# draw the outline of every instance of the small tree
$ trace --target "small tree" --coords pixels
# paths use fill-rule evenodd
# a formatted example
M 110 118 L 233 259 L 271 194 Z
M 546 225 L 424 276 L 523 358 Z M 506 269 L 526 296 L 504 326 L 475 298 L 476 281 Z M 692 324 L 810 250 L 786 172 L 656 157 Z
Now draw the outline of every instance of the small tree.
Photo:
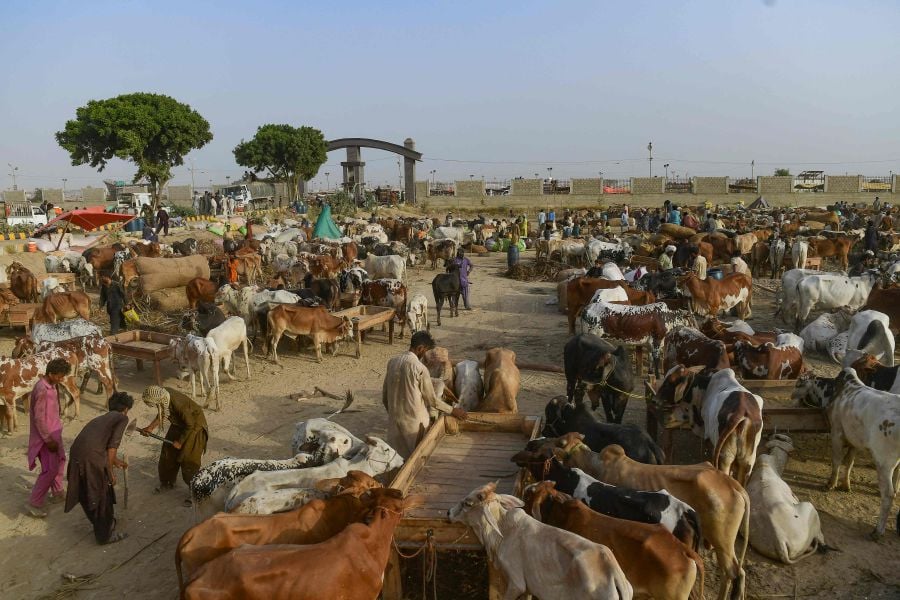
M 313 178 L 326 160 L 327 145 L 324 136 L 320 130 L 306 125 L 298 128 L 285 124 L 267 124 L 259 127 L 254 137 L 248 141 L 243 140 L 234 148 L 233 152 L 238 165 L 249 168 L 256 172 L 268 171 L 274 179 L 285 182 L 288 186 L 291 202 L 298 197 L 300 180 L 307 181 Z
M 69 152 L 74 166 L 88 164 L 102 172 L 110 159 L 117 158 L 134 162 L 138 166 L 133 183 L 145 178 L 149 181 L 155 210 L 159 204 L 162 191 L 171 177 L 171 167 L 183 165 L 183 157 L 193 149 L 201 148 L 213 139 L 209 124 L 198 112 L 168 96 L 149 93 L 132 93 L 104 100 L 93 100 L 76 110 L 76 118 L 66 122 L 65 129 L 55 134 L 57 142 Z
M 789 169 L 785 168 L 779 168 L 775 170 L 774 175 L 777 176 L 790 176 L 791 174 Z

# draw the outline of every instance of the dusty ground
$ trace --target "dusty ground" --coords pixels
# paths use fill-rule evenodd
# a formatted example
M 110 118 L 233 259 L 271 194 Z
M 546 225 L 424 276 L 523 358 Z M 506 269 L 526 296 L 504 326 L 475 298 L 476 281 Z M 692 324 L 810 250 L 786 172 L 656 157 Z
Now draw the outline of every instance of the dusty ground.
M 19 432 L 0 441 L 0 536 L 7 551 L 0 554 L 0 598 L 61 598 L 65 575 L 102 575 L 73 596 L 81 598 L 173 598 L 178 595 L 172 556 L 180 535 L 192 524 L 192 510 L 181 505 L 188 492 L 183 483 L 167 495 L 153 495 L 159 444 L 137 435 L 127 447 L 130 463 L 130 505 L 126 511 L 119 505 L 120 529 L 131 536 L 115 546 L 96 546 L 88 523 L 78 507 L 67 515 L 56 505 L 44 521 L 22 515 L 22 508 L 35 476 L 26 468 L 27 419 L 20 414 Z M 876 478 L 870 457 L 862 455 L 853 473 L 854 493 L 821 491 L 831 467 L 826 435 L 797 435 L 798 454 L 788 463 L 786 478 L 799 498 L 811 501 L 819 509 L 827 542 L 842 551 L 813 556 L 792 567 L 776 564 L 747 551 L 748 592 L 750 598 L 900 598 L 900 541 L 892 524 L 882 543 L 868 541 L 878 510 Z M 339 354 L 318 365 L 310 353 L 282 352 L 283 367 L 272 365 L 257 355 L 251 359 L 252 381 L 245 381 L 238 367 L 239 381 L 223 384 L 224 410 L 208 414 L 211 436 L 206 462 L 225 456 L 286 458 L 294 422 L 336 410 L 334 400 L 317 399 L 299 403 L 287 399 L 288 394 L 318 385 L 333 392 L 351 388 L 357 400 L 352 411 L 334 419 L 358 434 L 385 435 L 386 418 L 378 397 L 386 360 L 404 349 L 406 338 L 389 347 L 382 336 L 374 333 L 364 346 L 362 359 L 353 358 L 351 344 L 342 345 Z M 440 344 L 449 348 L 452 356 L 482 358 L 484 350 L 499 344 L 514 349 L 523 360 L 561 364 L 566 332 L 564 317 L 544 302 L 555 294 L 554 284 L 511 281 L 502 277 L 504 256 L 474 257 L 472 302 L 477 308 L 431 329 Z M 438 592 L 440 598 L 485 598 L 483 560 L 467 555 L 441 556 Z M 561 375 L 523 371 L 519 406 L 522 413 L 541 414 L 547 399 L 566 390 Z M 64 438 L 70 443 L 85 422 L 103 412 L 103 397 L 86 393 L 79 418 L 66 423 Z M 121 388 L 137 395 L 151 382 L 149 371 L 136 372 L 133 362 L 116 361 Z M 771 297 L 759 292 L 754 301 L 754 327 L 765 328 L 771 324 Z M 431 295 L 429 283 L 435 272 L 426 269 L 411 271 L 410 292 Z M 697 460 L 697 440 L 685 434 L 676 437 L 676 452 L 686 460 Z M 714 557 L 707 555 L 707 598 L 713 598 L 717 585 Z M 632 400 L 625 420 L 643 425 L 643 401 Z M 9 353 L 14 332 L 0 329 L 0 352 Z M 186 382 L 176 382 L 171 364 L 163 368 L 168 384 L 188 389 Z M 143 427 L 152 417 L 139 405 L 132 413 Z M 410 598 L 421 596 L 420 584 L 406 586 Z M 407 570 L 415 579 L 420 563 L 411 560 Z M 817 369 L 834 369 L 814 362 Z

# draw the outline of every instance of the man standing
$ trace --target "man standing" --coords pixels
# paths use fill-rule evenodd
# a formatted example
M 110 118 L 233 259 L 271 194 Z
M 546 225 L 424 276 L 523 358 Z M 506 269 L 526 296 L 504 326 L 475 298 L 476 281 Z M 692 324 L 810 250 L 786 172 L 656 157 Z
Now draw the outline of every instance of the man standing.
M 544 225 L 546 221 L 546 215 L 542 208 L 542 210 L 538 213 L 537 220 L 538 218 L 539 231 L 543 231 Z
M 435 347 L 434 338 L 426 331 L 419 331 L 412 334 L 409 351 L 393 358 L 388 362 L 382 390 L 382 400 L 389 418 L 387 437 L 388 444 L 407 460 L 424 435 L 430 421 L 429 408 L 464 420 L 468 417 L 466 411 L 460 407 L 452 407 L 436 396 L 428 369 L 422 364 L 421 359 L 427 351 Z
M 62 426 L 58 386 L 70 372 L 70 364 L 64 359 L 53 359 L 47 365 L 44 377 L 39 380 L 31 394 L 30 430 L 27 457 L 29 470 L 35 470 L 36 460 L 40 460 L 41 470 L 26 506 L 28 513 L 35 518 L 43 518 L 48 515 L 43 506 L 49 491 L 51 503 L 63 501 L 65 497 L 63 486 L 63 479 L 66 456 L 62 439 Z
M 707 277 L 707 268 L 708 266 L 706 258 L 699 253 L 699 247 L 695 245 L 691 248 L 692 270 L 700 280 L 705 280 Z
M 80 504 L 86 516 L 93 526 L 96 542 L 101 545 L 119 542 L 128 536 L 124 533 L 113 534 L 116 523 L 114 508 L 116 501 L 114 486 L 116 482 L 116 467 L 127 468 L 127 463 L 117 458 L 116 453 L 128 423 L 127 415 L 135 400 L 126 392 L 117 392 L 110 397 L 108 413 L 94 418 L 83 428 L 72 444 L 67 474 L 68 484 L 65 512 L 72 510 L 76 504 Z
M 165 208 L 160 207 L 156 215 L 156 231 L 157 237 L 162 230 L 165 236 L 169 236 L 169 215 Z
M 468 275 L 473 271 L 474 267 L 469 259 L 465 257 L 463 249 L 458 249 L 456 257 L 451 264 L 459 267 L 459 276 L 462 296 L 465 310 L 472 310 L 469 300 L 469 286 Z M 513 235 L 513 243 L 517 243 L 518 239 L 518 235 Z
M 194 189 L 192 197 L 192 208 L 196 216 L 201 214 L 201 205 L 199 193 L 196 189 L 195 191 Z
M 173 389 L 153 385 L 145 389 L 142 396 L 143 403 L 157 410 L 157 417 L 147 426 L 139 430 L 145 436 L 158 426 L 160 431 L 166 419 L 171 423 L 164 437 L 172 443 L 163 443 L 158 465 L 160 485 L 156 489 L 157 493 L 172 489 L 180 469 L 184 483 L 188 484 L 201 466 L 201 457 L 205 452 L 208 439 L 208 428 L 203 409 L 186 395 Z
M 114 281 L 107 275 L 101 275 L 100 280 L 100 308 L 106 307 L 110 322 L 110 330 L 112 335 L 116 335 L 120 329 L 125 329 L 124 308 L 126 304 L 126 299 L 124 289 L 119 281 Z
M 867 224 L 864 235 L 864 245 L 865 249 L 874 253 L 878 250 L 878 242 L 877 229 L 872 219 L 867 220 Z

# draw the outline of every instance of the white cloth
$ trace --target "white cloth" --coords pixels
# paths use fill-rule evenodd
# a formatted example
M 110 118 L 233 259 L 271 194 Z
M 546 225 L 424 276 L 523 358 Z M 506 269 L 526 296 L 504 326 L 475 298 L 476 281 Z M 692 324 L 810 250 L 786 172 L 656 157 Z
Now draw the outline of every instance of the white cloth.
M 388 361 L 382 392 L 382 401 L 388 413 L 389 420 L 387 432 L 387 443 L 406 459 L 411 455 L 429 425 L 430 419 L 429 409 L 432 408 L 440 412 L 450 413 L 453 408 L 436 396 L 429 372 L 413 352 L 408 351 Z

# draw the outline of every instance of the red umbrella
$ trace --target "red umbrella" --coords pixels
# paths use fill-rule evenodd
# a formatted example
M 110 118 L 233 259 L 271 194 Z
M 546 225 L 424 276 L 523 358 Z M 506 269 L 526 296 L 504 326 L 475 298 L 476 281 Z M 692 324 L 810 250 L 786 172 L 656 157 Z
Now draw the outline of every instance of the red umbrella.
M 126 223 L 134 219 L 135 215 L 117 213 L 99 212 L 89 209 L 77 209 L 64 213 L 50 221 L 44 226 L 34 232 L 33 237 L 38 237 L 53 230 L 61 222 L 65 222 L 66 225 L 64 233 L 68 231 L 70 225 L 75 225 L 87 231 L 94 230 L 104 225 L 112 223 Z M 61 245 L 62 237 L 61 235 L 57 248 Z

